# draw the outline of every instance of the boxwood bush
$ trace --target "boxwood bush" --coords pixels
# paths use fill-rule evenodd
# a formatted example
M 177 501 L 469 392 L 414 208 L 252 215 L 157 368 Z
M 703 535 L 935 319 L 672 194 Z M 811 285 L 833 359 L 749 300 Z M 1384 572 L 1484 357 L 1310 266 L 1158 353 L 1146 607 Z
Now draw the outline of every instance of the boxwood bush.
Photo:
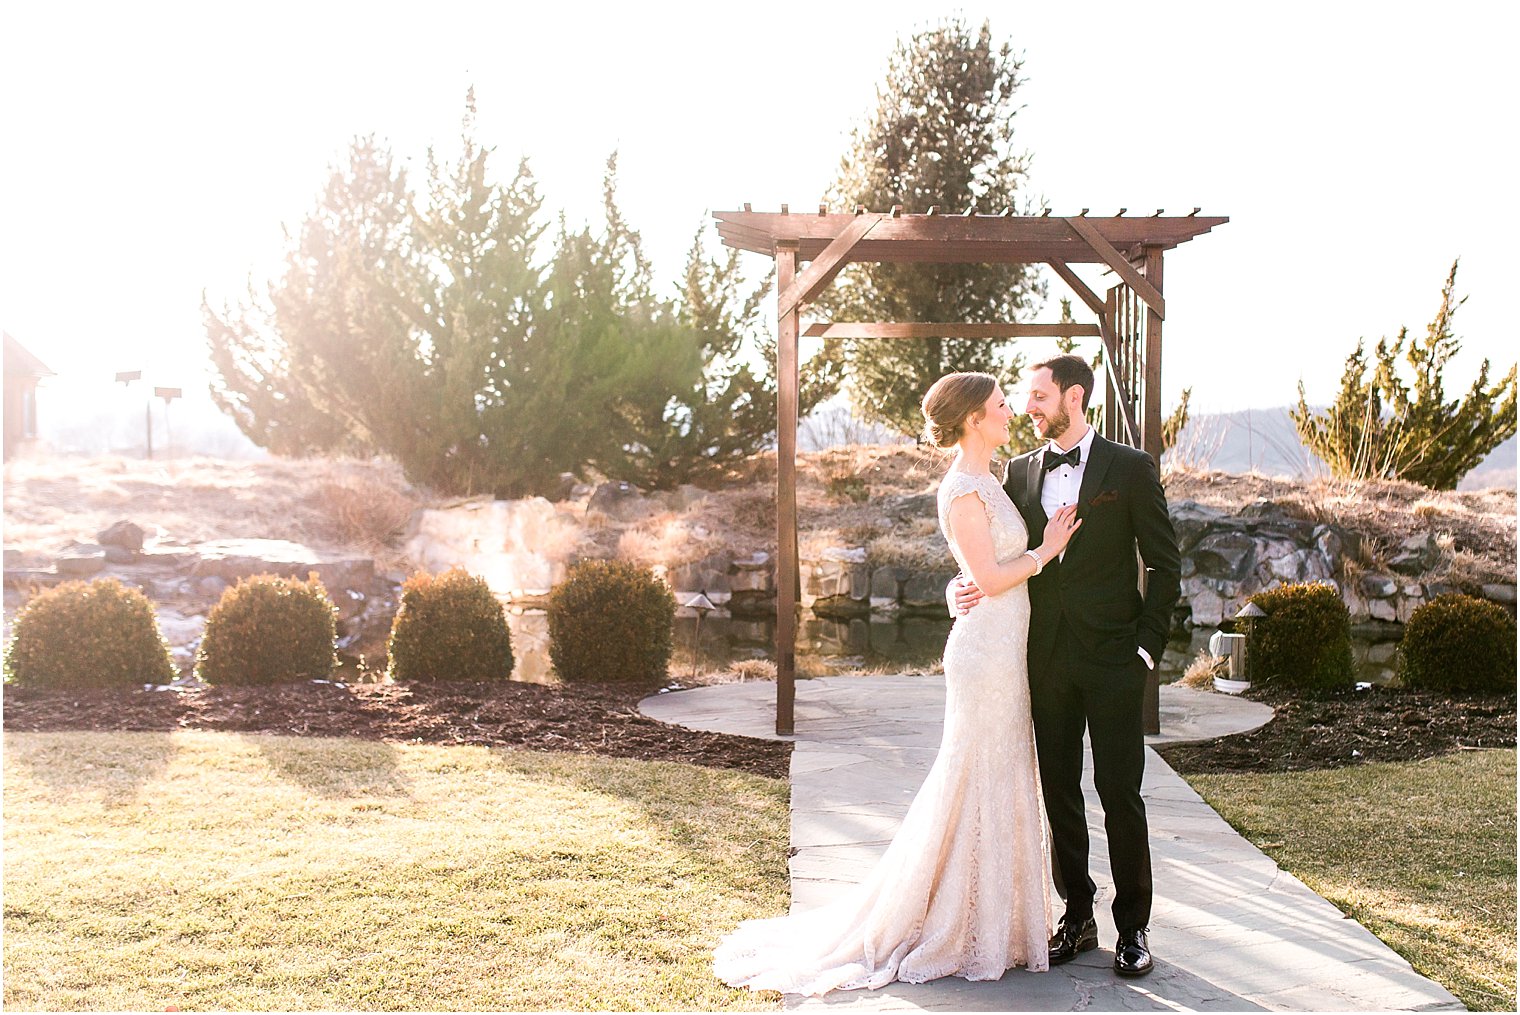
M 153 606 L 140 590 L 126 586 L 115 578 L 66 582 L 31 599 L 15 617 L 12 638 L 4 657 L 5 678 L 21 686 L 70 688 L 127 687 L 169 683 L 176 675 L 167 645 L 159 632 Z
M 265 575 L 244 579 L 225 591 L 209 615 L 196 662 L 196 675 L 208 684 L 263 685 L 329 678 L 336 664 L 335 643 L 335 608 L 314 573 L 308 581 Z
M 388 648 L 388 674 L 395 680 L 478 680 L 509 679 L 514 665 L 511 637 L 502 606 L 483 579 L 457 567 L 439 575 L 415 574 L 404 582 L 400 607 L 393 622 Z
M 561 677 L 568 681 L 652 681 L 665 679 L 671 654 L 676 603 L 670 588 L 647 570 L 626 561 L 587 561 L 572 567 L 565 582 L 551 591 L 548 612 L 551 661 Z
M 1253 621 L 1249 646 L 1249 665 L 1252 681 L 1313 693 L 1329 692 L 1354 687 L 1354 665 L 1351 646 L 1349 612 L 1338 591 L 1332 585 L 1317 582 L 1288 584 L 1253 595 L 1250 600 L 1268 615 Z
M 1398 673 L 1406 687 L 1441 691 L 1486 692 L 1514 691 L 1516 684 L 1516 620 L 1495 603 L 1462 594 L 1447 594 L 1436 597 L 1414 611 L 1406 625 L 1398 651 Z

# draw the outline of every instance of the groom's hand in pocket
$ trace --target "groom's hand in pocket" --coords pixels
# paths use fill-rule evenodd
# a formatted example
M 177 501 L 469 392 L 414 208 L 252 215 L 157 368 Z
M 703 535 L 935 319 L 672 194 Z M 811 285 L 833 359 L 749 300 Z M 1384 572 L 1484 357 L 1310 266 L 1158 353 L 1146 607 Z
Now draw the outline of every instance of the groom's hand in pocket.
M 952 616 L 963 616 L 983 598 L 983 594 L 979 587 L 968 577 L 959 573 L 947 586 L 947 605 Z

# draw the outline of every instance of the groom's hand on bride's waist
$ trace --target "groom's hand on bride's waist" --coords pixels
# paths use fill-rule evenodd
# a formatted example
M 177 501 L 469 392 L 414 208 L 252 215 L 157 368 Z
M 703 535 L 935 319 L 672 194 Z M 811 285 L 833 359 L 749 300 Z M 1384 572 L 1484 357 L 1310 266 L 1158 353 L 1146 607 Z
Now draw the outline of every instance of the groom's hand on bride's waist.
M 958 573 L 947 586 L 947 606 L 952 616 L 963 616 L 983 598 L 983 594 L 979 587 L 970 578 Z

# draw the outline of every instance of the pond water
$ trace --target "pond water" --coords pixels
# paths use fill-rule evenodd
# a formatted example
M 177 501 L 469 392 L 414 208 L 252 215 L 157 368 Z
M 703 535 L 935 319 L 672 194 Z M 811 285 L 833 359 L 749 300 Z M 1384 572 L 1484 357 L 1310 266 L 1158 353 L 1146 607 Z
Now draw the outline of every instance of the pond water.
M 797 641 L 798 671 L 809 674 L 837 672 L 937 672 L 952 622 L 947 618 L 876 618 L 842 621 L 818 617 L 804 610 Z M 770 619 L 706 618 L 698 629 L 694 617 L 679 617 L 676 621 L 670 670 L 672 679 L 680 680 L 694 673 L 724 671 L 740 660 L 774 660 L 775 621 Z M 557 682 L 549 660 L 547 615 L 541 610 L 508 610 L 515 660 L 513 679 L 541 683 Z M 1354 627 L 1352 641 L 1358 680 L 1384 686 L 1393 680 L 1393 653 L 1401 628 L 1388 624 L 1389 629 Z M 1160 666 L 1163 683 L 1178 679 L 1200 650 L 1206 649 L 1212 630 L 1199 629 L 1169 643 Z

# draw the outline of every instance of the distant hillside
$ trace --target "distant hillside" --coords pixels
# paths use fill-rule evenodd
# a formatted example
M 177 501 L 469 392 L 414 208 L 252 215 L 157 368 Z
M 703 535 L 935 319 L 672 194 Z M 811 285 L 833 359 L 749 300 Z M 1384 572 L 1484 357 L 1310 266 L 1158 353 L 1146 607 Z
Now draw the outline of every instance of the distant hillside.
M 1240 474 L 1254 471 L 1266 475 L 1312 478 L 1328 475 L 1326 465 L 1300 442 L 1287 406 L 1229 413 L 1194 415 L 1166 459 L 1193 468 Z M 1517 440 L 1511 436 L 1460 482 L 1459 489 L 1513 488 L 1516 482 Z

